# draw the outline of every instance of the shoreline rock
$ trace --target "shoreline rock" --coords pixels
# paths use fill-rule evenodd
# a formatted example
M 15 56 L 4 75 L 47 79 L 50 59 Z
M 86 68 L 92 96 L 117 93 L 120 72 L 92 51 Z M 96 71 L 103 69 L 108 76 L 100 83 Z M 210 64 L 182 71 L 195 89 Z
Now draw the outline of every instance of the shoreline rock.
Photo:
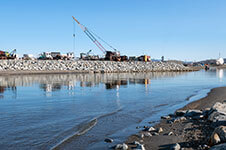
M 161 122 L 153 127 L 147 127 L 141 132 L 148 132 L 154 135 L 159 132 L 157 130 L 161 128 L 161 132 L 156 136 L 144 136 L 142 139 L 147 147 L 146 149 L 154 149 L 160 148 L 173 149 L 196 149 L 200 150 L 212 148 L 213 150 L 222 148 L 226 141 L 226 122 L 225 124 L 226 118 L 226 103 L 225 101 L 221 103 L 217 102 L 209 109 L 204 110 L 197 109 L 179 110 L 175 111 L 175 115 L 171 115 L 171 117 L 167 116 L 161 116 Z M 139 137 L 131 136 L 128 140 L 128 144 L 132 140 L 140 141 Z M 159 142 L 157 147 L 152 144 L 157 144 L 155 143 Z M 166 140 L 168 141 L 164 141 L 163 138 Z M 218 146 L 220 144 L 223 146 Z M 172 144 L 174 145 L 172 148 Z M 223 126 L 222 124 L 223 121 Z
M 147 62 L 131 61 L 125 62 L 103 61 L 90 61 L 70 60 L 0 60 L 0 72 L 13 71 L 74 71 L 92 73 L 112 73 L 133 72 L 169 72 L 173 71 L 175 72 L 194 71 L 198 71 L 192 68 L 186 67 L 182 64 L 179 64 L 171 62 Z

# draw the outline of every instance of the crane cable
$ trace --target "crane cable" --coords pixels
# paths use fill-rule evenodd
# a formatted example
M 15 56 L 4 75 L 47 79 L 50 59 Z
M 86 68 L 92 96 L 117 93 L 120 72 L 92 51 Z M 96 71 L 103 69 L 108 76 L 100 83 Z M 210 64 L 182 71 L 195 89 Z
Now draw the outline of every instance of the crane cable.
M 117 51 L 117 49 L 116 49 L 104 40 L 96 34 L 86 27 L 88 30 L 90 32 L 99 39 L 111 48 L 115 51 Z
M 73 20 L 73 51 L 75 51 L 75 22 Z

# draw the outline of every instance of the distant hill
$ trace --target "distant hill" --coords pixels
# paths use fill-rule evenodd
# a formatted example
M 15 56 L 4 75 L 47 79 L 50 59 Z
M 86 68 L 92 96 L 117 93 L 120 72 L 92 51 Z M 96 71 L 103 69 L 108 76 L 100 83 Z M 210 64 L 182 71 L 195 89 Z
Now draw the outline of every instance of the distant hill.
M 207 60 L 200 61 L 197 63 L 206 64 L 214 64 L 212 65 L 216 64 L 216 59 L 211 59 Z

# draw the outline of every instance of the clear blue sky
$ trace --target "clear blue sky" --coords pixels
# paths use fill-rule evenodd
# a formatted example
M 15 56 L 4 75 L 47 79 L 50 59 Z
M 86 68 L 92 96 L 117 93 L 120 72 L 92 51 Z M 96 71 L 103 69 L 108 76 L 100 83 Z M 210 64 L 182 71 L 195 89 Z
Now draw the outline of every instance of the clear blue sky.
M 28 53 L 37 54 L 46 51 L 60 51 L 64 53 L 73 50 L 73 24 L 72 15 L 82 23 L 118 49 L 122 54 L 131 55 L 149 54 L 153 58 L 160 58 L 163 54 L 167 59 L 198 60 L 213 58 L 218 58 L 219 52 L 221 52 L 222 57 L 226 57 L 226 0 L 63 0 L 0 0 L 0 49 L 5 50 L 11 50 L 15 48 L 19 54 Z M 95 54 L 101 54 L 101 51 L 95 47 L 82 31 L 76 23 L 76 48 L 74 52 L 78 57 L 80 52 L 85 52 L 92 48 Z

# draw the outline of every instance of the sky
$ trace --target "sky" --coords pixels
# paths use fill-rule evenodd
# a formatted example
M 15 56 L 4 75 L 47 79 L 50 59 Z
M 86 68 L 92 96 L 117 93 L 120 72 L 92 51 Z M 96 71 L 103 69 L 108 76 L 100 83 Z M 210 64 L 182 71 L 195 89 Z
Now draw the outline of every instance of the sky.
M 17 54 L 32 54 L 36 55 L 42 52 L 47 51 L 74 52 L 77 57 L 82 52 L 88 52 L 91 48 L 94 54 L 103 54 L 91 41 L 84 33 L 78 25 L 72 20 L 72 15 L 82 24 L 102 38 L 119 51 L 122 55 L 137 56 L 145 54 L 151 56 L 151 58 L 160 59 L 162 55 L 167 59 L 173 59 L 191 61 L 197 61 L 207 59 L 214 59 L 218 58 L 220 53 L 222 57 L 226 57 L 226 0 L 0 0 L 0 50 L 5 50 L 10 51 L 17 48 Z M 75 28 L 75 42 L 73 42 L 73 36 Z M 103 44 L 108 50 L 112 50 L 107 45 Z

